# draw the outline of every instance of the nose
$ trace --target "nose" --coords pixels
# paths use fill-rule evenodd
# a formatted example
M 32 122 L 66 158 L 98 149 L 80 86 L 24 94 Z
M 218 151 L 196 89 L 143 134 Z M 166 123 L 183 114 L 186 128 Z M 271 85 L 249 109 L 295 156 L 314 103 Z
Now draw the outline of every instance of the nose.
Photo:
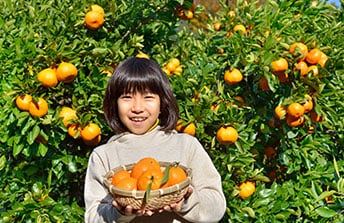
M 139 113 L 143 111 L 143 106 L 144 108 L 143 102 L 141 98 L 136 96 L 136 97 L 133 98 L 132 108 L 132 112 L 137 113 Z

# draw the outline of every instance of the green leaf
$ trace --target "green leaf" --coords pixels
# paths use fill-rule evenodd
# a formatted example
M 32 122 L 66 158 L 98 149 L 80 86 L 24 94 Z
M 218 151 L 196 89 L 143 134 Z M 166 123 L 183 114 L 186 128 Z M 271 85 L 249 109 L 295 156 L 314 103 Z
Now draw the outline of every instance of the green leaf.
M 163 184 L 164 186 L 165 182 L 166 184 L 169 178 L 169 173 L 171 166 L 172 165 L 170 165 L 166 167 L 164 173 L 161 183 L 162 186 Z
M 5 155 L 2 155 L 0 158 L 0 170 L 2 170 L 5 166 L 6 162 L 6 158 Z
M 330 218 L 335 216 L 336 214 L 337 216 L 337 212 L 327 207 L 319 207 L 321 208 L 317 208 L 315 211 L 321 216 L 326 218 Z
M 148 203 L 150 197 L 150 193 L 152 185 L 152 182 L 150 182 L 147 187 L 145 194 L 145 202 Z

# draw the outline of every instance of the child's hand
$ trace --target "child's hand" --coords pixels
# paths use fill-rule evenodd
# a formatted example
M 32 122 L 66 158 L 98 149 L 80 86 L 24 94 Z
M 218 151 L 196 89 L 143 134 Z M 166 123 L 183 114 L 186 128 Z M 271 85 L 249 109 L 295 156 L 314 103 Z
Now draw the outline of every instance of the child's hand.
M 145 216 L 151 216 L 156 212 L 149 210 L 135 210 L 129 205 L 125 207 L 120 206 L 114 199 L 112 203 L 112 205 L 122 214 L 128 216 L 132 215 Z M 164 211 L 175 212 L 180 212 L 183 204 L 185 200 L 186 199 L 191 195 L 193 191 L 191 187 L 189 187 L 186 194 L 185 195 L 181 200 L 177 202 L 166 206 L 159 210 L 157 211 L 160 213 Z
M 182 208 L 182 206 L 185 200 L 191 195 L 193 191 L 191 187 L 189 187 L 185 195 L 179 202 L 168 205 L 163 208 L 164 209 L 159 210 L 159 212 L 165 211 L 174 212 L 180 212 Z

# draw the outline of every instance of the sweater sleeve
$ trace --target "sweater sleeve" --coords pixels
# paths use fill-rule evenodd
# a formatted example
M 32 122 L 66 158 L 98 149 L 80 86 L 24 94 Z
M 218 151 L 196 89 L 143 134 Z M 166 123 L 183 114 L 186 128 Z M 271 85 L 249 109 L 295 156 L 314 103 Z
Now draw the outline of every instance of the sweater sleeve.
M 107 168 L 103 161 L 97 153 L 94 150 L 90 157 L 86 174 L 84 195 L 86 211 L 85 212 L 85 223 L 91 223 L 95 222 L 99 223 L 108 222 L 106 223 L 115 222 L 119 223 L 122 222 L 127 222 L 131 221 L 135 217 L 121 215 L 112 204 L 113 199 L 106 189 L 103 185 L 103 177 L 107 171 Z
M 189 159 L 189 166 L 192 170 L 192 185 L 193 192 L 189 198 L 184 203 L 180 213 L 183 218 L 191 222 L 218 222 L 223 216 L 226 209 L 226 202 L 224 194 L 223 194 L 221 177 L 212 162 L 209 156 L 197 139 L 196 138 L 190 146 L 192 154 Z

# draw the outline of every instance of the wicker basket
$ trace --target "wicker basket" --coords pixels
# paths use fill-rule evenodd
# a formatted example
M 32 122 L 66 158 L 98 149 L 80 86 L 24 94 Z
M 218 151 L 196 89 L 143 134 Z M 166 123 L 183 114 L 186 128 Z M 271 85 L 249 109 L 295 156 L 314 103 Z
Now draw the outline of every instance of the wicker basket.
M 146 191 L 138 190 L 129 191 L 122 189 L 116 187 L 111 184 L 113 175 L 121 170 L 127 170 L 129 171 L 133 168 L 134 164 L 130 164 L 117 167 L 109 171 L 104 177 L 104 183 L 107 188 L 114 198 L 121 206 L 125 206 L 130 205 L 135 209 L 155 210 L 162 208 L 167 205 L 174 203 L 182 199 L 186 193 L 191 181 L 192 174 L 191 173 L 191 169 L 181 165 L 179 166 L 183 168 L 187 175 L 187 178 L 182 182 L 178 184 L 165 188 L 150 191 L 148 202 L 146 198 Z M 160 167 L 164 168 L 172 164 L 168 162 L 160 162 Z

